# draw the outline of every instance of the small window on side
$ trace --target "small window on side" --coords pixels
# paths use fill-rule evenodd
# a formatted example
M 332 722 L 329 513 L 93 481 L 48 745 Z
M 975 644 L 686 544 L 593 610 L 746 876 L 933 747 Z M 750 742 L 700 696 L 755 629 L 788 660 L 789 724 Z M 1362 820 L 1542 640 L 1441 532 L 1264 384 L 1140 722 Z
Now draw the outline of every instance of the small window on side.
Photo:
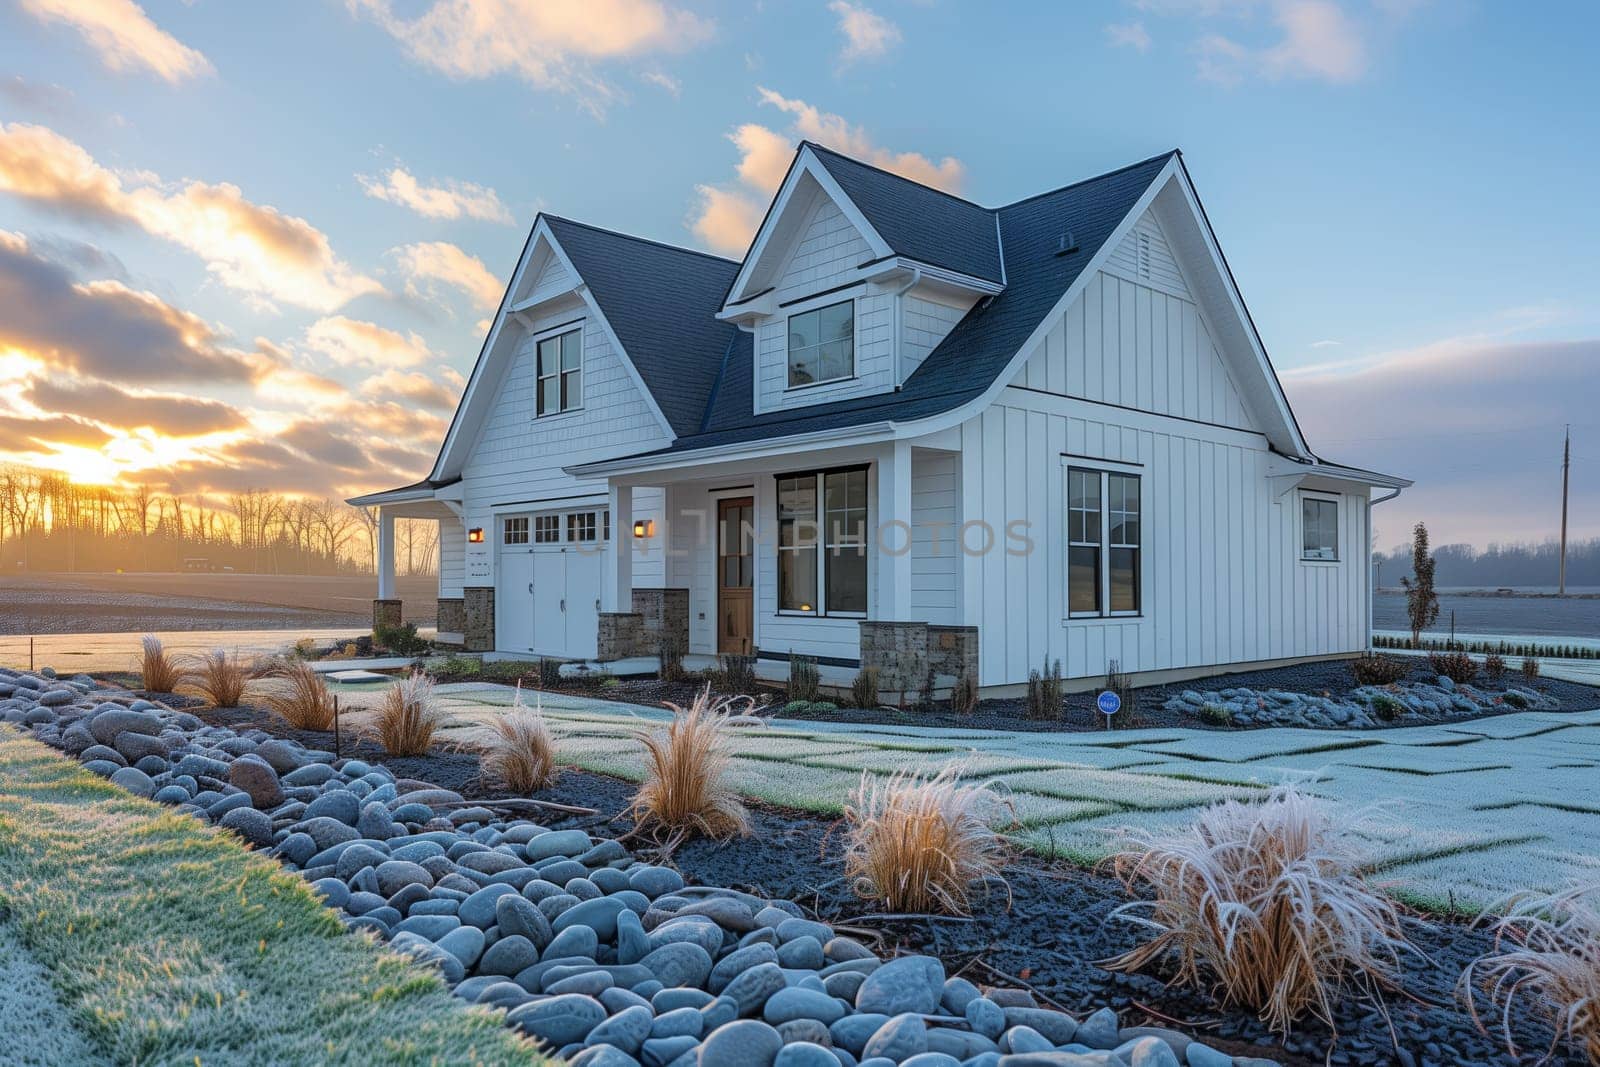
M 1332 562 L 1338 560 L 1338 503 L 1336 499 L 1308 496 L 1302 496 L 1302 560 Z

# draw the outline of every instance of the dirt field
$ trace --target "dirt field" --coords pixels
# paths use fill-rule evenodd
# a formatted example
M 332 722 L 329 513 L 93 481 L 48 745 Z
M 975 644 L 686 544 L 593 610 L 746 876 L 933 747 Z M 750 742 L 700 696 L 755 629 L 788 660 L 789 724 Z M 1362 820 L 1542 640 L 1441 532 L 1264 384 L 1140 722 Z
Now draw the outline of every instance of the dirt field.
M 369 626 L 376 582 L 373 577 L 288 576 L 226 573 L 148 573 L 96 574 L 30 573 L 0 576 L 0 634 L 105 633 L 155 630 L 282 629 Z M 402 578 L 398 589 L 406 620 L 429 625 L 435 620 L 437 588 L 434 578 Z

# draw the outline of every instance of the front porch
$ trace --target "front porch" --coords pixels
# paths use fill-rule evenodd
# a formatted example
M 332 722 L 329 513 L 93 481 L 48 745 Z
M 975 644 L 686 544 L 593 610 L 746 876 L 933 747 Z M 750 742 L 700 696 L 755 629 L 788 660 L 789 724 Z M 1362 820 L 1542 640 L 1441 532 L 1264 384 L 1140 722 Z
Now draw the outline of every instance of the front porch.
M 397 567 L 400 540 L 397 534 L 397 519 L 432 521 L 438 523 L 438 590 L 435 640 L 443 644 L 465 645 L 468 628 L 466 604 L 458 578 L 454 586 L 447 585 L 448 557 L 459 553 L 467 538 L 460 502 L 441 498 L 433 486 L 414 486 L 358 498 L 352 502 L 376 512 L 374 541 L 375 547 L 376 596 L 372 603 L 372 629 L 400 626 L 404 620 L 405 606 L 398 594 Z
M 947 692 L 961 675 L 978 672 L 978 630 L 962 614 L 965 552 L 957 539 L 963 520 L 958 455 L 953 441 L 912 443 L 904 440 L 716 461 L 661 457 L 652 469 L 606 475 L 614 541 L 598 625 L 597 662 L 615 673 L 619 664 L 656 663 L 664 647 L 687 657 L 750 656 L 760 678 L 786 680 L 792 656 L 814 658 L 826 689 L 846 689 L 863 668 L 875 669 L 884 699 L 897 700 L 924 690 L 931 674 L 936 692 Z M 635 491 L 652 502 L 648 510 L 635 508 Z

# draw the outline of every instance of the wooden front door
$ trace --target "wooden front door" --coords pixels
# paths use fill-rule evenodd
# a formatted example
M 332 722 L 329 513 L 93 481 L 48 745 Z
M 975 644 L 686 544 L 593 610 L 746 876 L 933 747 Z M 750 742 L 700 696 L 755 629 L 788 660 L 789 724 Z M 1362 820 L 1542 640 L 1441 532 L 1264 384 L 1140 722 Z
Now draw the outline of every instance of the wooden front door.
M 754 527 L 753 498 L 746 497 L 719 500 L 717 532 L 718 632 L 717 648 L 720 653 L 750 655 L 753 647 L 753 549 Z

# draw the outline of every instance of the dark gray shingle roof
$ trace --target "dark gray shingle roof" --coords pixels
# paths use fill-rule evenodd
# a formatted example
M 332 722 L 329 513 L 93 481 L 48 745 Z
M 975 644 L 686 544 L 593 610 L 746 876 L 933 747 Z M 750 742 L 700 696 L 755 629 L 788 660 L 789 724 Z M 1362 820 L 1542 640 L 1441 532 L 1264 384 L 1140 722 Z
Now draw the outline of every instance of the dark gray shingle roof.
M 547 214 L 544 219 L 590 290 L 625 351 L 677 436 L 699 432 L 709 399 L 713 395 L 726 353 L 741 331 L 714 318 L 740 264 L 723 258 L 609 231 Z
M 994 211 L 837 153 L 810 142 L 804 143 L 896 254 L 999 284 L 1004 278 Z

